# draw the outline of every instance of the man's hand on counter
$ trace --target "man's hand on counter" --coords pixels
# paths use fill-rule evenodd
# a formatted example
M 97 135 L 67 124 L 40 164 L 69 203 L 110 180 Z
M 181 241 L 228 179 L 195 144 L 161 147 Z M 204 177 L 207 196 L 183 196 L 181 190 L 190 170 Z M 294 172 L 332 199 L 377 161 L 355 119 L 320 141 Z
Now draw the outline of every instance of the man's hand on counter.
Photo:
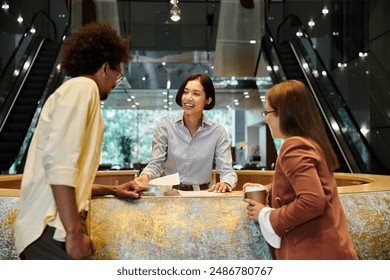
M 121 198 L 140 198 L 140 195 L 143 190 L 145 190 L 144 188 L 137 186 L 137 185 L 134 181 L 130 181 L 119 185 L 106 185 L 94 184 L 92 187 L 92 196 L 113 195 L 116 197 Z

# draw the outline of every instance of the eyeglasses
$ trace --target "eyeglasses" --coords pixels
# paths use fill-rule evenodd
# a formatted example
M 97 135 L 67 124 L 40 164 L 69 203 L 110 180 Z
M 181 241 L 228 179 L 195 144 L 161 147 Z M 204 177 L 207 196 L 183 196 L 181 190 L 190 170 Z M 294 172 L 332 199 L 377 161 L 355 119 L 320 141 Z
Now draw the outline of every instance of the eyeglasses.
M 274 110 L 270 110 L 270 111 L 263 110 L 261 113 L 263 117 L 265 117 L 269 114 L 271 113 L 275 113 L 278 111 Z
M 116 84 L 117 84 L 124 78 L 124 74 L 121 72 L 117 70 L 116 70 L 118 73 L 116 80 Z
M 118 73 L 116 79 L 116 84 L 117 84 L 124 78 L 124 74 L 120 71 L 115 69 L 112 69 Z

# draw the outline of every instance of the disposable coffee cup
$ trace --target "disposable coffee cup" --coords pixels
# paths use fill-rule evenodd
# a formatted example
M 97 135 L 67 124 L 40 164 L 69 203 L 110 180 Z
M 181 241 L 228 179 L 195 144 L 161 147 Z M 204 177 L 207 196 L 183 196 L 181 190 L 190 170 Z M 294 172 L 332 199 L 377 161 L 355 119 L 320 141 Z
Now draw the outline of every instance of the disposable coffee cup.
M 265 205 L 266 203 L 266 198 L 267 194 L 266 187 L 262 185 L 256 185 L 252 186 L 248 186 L 245 188 L 244 195 L 245 198 L 248 198 Z

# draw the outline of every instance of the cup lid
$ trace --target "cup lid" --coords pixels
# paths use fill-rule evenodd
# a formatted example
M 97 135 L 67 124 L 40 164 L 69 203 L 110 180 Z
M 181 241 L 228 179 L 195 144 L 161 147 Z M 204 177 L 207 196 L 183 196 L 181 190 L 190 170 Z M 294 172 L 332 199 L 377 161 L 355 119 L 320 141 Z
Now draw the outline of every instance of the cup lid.
M 245 188 L 245 192 L 261 191 L 266 190 L 266 187 L 263 185 L 259 184 L 259 185 L 248 186 Z

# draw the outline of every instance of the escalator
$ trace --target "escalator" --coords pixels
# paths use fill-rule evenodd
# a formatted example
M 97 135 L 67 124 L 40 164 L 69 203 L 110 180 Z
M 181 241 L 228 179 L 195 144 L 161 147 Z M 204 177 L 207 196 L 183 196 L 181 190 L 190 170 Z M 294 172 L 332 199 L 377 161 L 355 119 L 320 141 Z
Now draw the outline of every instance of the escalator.
M 2 159 L 0 163 L 0 173 L 7 172 L 15 160 L 18 154 L 31 123 L 47 84 L 53 67 L 56 61 L 59 49 L 59 44 L 55 42 L 51 42 L 44 40 L 32 66 L 26 77 L 23 77 L 24 81 L 21 87 L 16 89 L 18 93 L 11 107 L 7 113 L 0 132 L 0 158 Z M 3 108 L 4 111 L 9 108 Z
M 340 164 L 340 168 L 335 171 L 342 172 L 386 174 L 390 174 L 390 170 L 380 161 L 368 142 L 361 132 L 347 105 L 328 72 L 320 57 L 314 48 L 309 36 L 305 31 L 299 19 L 295 15 L 290 16 L 285 19 L 293 18 L 293 24 L 289 23 L 289 29 L 295 24 L 297 28 L 293 30 L 292 35 L 287 36 L 281 41 L 279 32 L 285 21 L 280 24 L 275 40 L 268 27 L 267 32 L 262 41 L 262 51 L 268 64 L 273 66 L 270 75 L 274 84 L 287 79 L 294 79 L 299 80 L 306 84 L 311 90 L 322 114 L 325 125 L 326 124 L 327 132 L 338 157 Z M 281 71 L 274 71 L 278 69 Z
M 283 42 L 285 43 L 277 44 L 275 45 L 276 51 L 278 55 L 283 68 L 287 79 L 291 79 L 298 80 L 306 84 L 307 84 L 307 82 L 299 64 L 289 43 L 287 42 Z
M 32 22 L 21 37 L 18 45 L 3 71 L 0 78 L 0 174 L 6 174 L 10 173 L 10 168 L 14 166 L 17 173 L 21 173 L 23 169 L 27 149 L 33 133 L 42 106 L 51 93 L 62 83 L 65 78 L 61 71 L 56 69 L 57 60 L 62 47 L 62 41 L 56 39 L 56 28 L 54 23 L 45 12 L 38 12 L 37 15 L 42 14 L 48 19 L 54 28 L 54 36 L 42 36 L 42 34 L 31 34 L 29 29 L 33 26 L 35 17 L 34 16 Z M 64 35 L 69 31 L 65 28 Z

